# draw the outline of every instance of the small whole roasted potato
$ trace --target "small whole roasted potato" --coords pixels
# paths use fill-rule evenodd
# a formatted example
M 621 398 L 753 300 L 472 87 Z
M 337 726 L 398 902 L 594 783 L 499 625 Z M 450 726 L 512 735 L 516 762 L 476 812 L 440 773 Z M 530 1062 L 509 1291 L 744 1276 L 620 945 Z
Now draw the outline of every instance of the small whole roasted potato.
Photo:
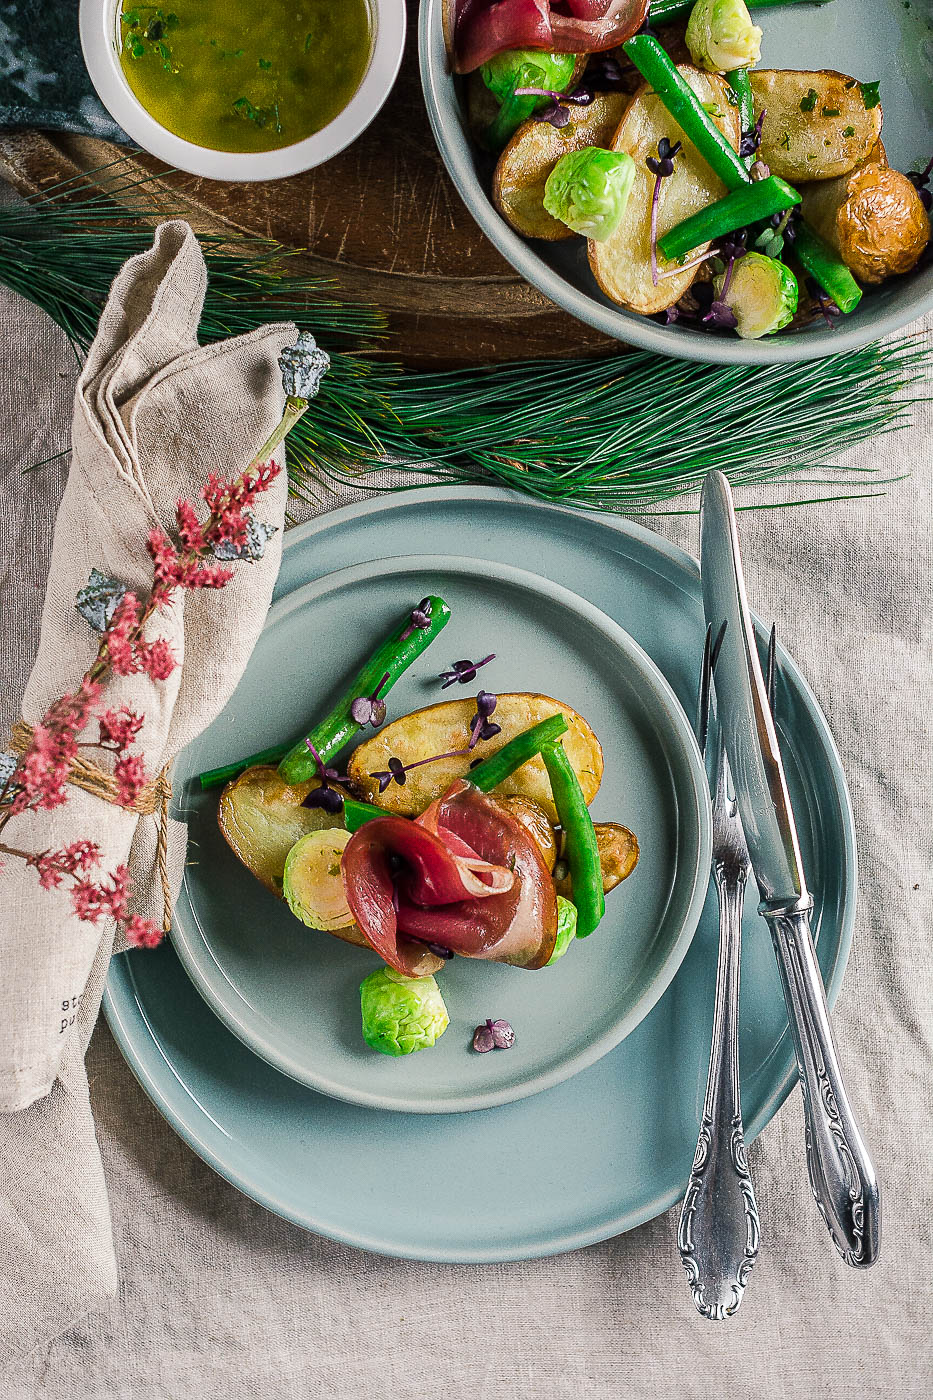
M 609 148 L 629 100 L 624 93 L 596 93 L 587 107 L 570 107 L 570 118 L 566 126 L 557 129 L 548 122 L 529 120 L 518 129 L 504 149 L 497 164 L 493 184 L 493 203 L 515 231 L 526 237 L 556 241 L 576 236 L 568 226 L 545 210 L 543 200 L 546 181 L 557 162 L 564 154 L 591 146 Z
M 835 250 L 860 282 L 878 284 L 890 276 L 907 273 L 915 266 L 931 236 L 930 221 L 914 186 L 905 175 L 887 166 L 869 164 L 831 181 L 820 182 L 803 188 L 802 215 Z
M 773 173 L 792 183 L 830 179 L 846 173 L 868 160 L 879 140 L 882 123 L 882 106 L 870 104 L 876 96 L 854 78 L 831 70 L 776 70 L 758 69 L 749 74 L 757 120 L 764 112 L 758 156 Z

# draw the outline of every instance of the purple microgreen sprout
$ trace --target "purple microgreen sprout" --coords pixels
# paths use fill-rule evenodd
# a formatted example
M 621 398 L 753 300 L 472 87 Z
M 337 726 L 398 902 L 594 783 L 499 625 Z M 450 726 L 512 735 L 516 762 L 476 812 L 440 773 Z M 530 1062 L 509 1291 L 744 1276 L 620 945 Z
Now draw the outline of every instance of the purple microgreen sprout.
M 487 740 L 501 732 L 501 726 L 490 722 L 490 718 L 495 710 L 497 703 L 497 698 L 494 694 L 481 690 L 477 696 L 477 711 L 471 722 L 471 736 L 468 747 L 468 751 L 472 751 L 479 740 Z
M 666 271 L 658 273 L 658 282 L 678 276 L 683 272 L 698 266 L 712 258 L 719 255 L 719 250 L 711 249 L 686 262 L 678 265 Z
M 650 156 L 646 158 L 647 169 L 656 176 L 651 205 L 650 245 L 652 284 L 657 287 L 660 277 L 657 259 L 657 221 L 662 180 L 674 173 L 674 159 L 683 146 L 680 140 L 672 146 L 668 138 L 662 137 L 657 145 L 658 154 L 657 158 Z
M 747 157 L 756 153 L 760 149 L 763 121 L 767 110 L 763 108 L 751 130 L 742 131 L 739 152 L 740 157 Z
M 455 661 L 449 669 L 440 673 L 438 678 L 443 681 L 442 690 L 456 683 L 467 684 L 475 679 L 478 669 L 495 659 L 495 654 L 493 653 L 476 662 L 466 659 Z
M 479 1053 L 486 1053 L 495 1049 L 495 1044 L 492 1032 L 488 1025 L 485 1023 L 476 1027 L 473 1035 L 472 1044 L 473 1050 Z
M 424 598 L 411 612 L 409 625 L 400 637 L 400 641 L 405 641 L 416 630 L 426 630 L 431 624 L 432 604 L 430 598 Z
M 515 89 L 515 96 L 537 96 L 546 97 L 551 100 L 546 107 L 533 114 L 533 120 L 540 122 L 546 122 L 559 129 L 567 125 L 570 119 L 570 109 L 568 105 L 587 106 L 593 101 L 594 93 L 583 87 L 578 87 L 572 94 L 534 87 Z
M 746 253 L 745 241 L 748 231 L 742 230 L 731 236 L 731 240 L 722 245 L 720 255 L 725 261 L 725 273 L 722 288 L 702 319 L 704 323 L 718 328 L 735 329 L 737 322 L 734 313 L 725 300 L 731 281 L 736 260 Z
M 389 673 L 385 673 L 378 683 L 371 696 L 357 696 L 350 705 L 350 714 L 352 719 L 362 726 L 369 724 L 374 728 L 378 728 L 386 719 L 386 705 L 384 700 L 379 697 L 379 692 L 387 683 L 389 679 Z
M 771 175 L 770 167 L 764 162 L 760 160 L 756 160 L 750 168 L 749 173 L 751 180 L 756 182 L 767 178 Z
M 320 786 L 310 792 L 304 801 L 304 805 L 314 808 L 318 807 L 330 813 L 335 813 L 341 810 L 344 804 L 343 795 L 336 789 L 330 786 L 331 782 L 339 781 L 340 775 L 336 769 L 326 766 L 317 750 L 308 737 L 304 742 L 314 758 L 320 781 Z
M 473 1038 L 473 1049 L 480 1053 L 486 1053 L 493 1049 L 511 1049 L 515 1042 L 515 1033 L 510 1023 L 503 1019 L 492 1020 L 488 1018 L 485 1023 L 476 1027 Z
M 395 755 L 388 759 L 387 770 L 374 771 L 368 775 L 377 780 L 380 793 L 384 793 L 393 782 L 404 786 L 408 772 L 418 767 L 449 758 L 469 756 L 479 740 L 487 740 L 501 732 L 501 727 L 490 722 L 489 718 L 496 708 L 497 697 L 490 692 L 480 691 L 477 697 L 477 711 L 471 722 L 471 736 L 467 747 L 431 756 L 405 765 Z
M 617 90 L 624 85 L 625 75 L 635 71 L 635 65 L 628 63 L 622 66 L 617 59 L 607 52 L 590 55 L 585 76 L 589 86 L 597 90 Z

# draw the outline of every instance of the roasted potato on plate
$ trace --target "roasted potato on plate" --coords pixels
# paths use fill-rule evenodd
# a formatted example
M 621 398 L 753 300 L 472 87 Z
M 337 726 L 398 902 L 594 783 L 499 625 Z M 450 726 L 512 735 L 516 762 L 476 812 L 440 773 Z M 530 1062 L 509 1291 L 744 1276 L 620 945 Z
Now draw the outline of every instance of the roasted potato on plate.
M 855 78 L 830 70 L 759 70 L 749 73 L 757 119 L 764 110 L 759 158 L 776 174 L 792 183 L 833 178 L 848 172 L 868 160 L 881 135 L 882 106 L 865 106 L 872 98 Z
M 564 128 L 555 128 L 550 123 L 531 120 L 521 126 L 503 150 L 496 168 L 493 185 L 493 201 L 497 209 L 515 230 L 523 236 L 555 241 L 576 236 L 568 226 L 548 213 L 543 206 L 545 183 L 555 164 L 565 153 L 591 146 L 610 148 L 629 99 L 624 93 L 598 93 L 587 107 L 570 107 L 570 120 Z
M 856 278 L 865 283 L 879 283 L 889 276 L 909 272 L 917 263 L 931 236 L 930 221 L 914 186 L 907 176 L 886 166 L 869 164 L 834 180 L 818 182 L 803 188 L 802 214 L 839 254 Z
M 637 839 L 629 829 L 617 823 L 594 823 L 597 841 L 604 893 L 608 893 L 629 876 L 638 862 L 639 850 Z M 557 893 L 572 898 L 572 889 L 569 874 L 556 883 Z
M 621 306 L 648 317 L 676 303 L 698 275 L 695 266 L 652 284 L 650 218 L 655 179 L 645 164 L 646 158 L 657 155 L 658 142 L 666 137 L 672 144 L 685 137 L 658 97 L 645 84 L 630 103 L 610 149 L 625 151 L 635 159 L 636 175 L 623 218 L 616 232 L 603 242 L 589 241 L 589 264 L 602 291 Z M 683 152 L 674 161 L 674 173 L 661 181 L 657 226 L 659 237 L 676 224 L 726 194 L 725 187 L 688 141 Z M 679 72 L 710 111 L 716 123 L 737 151 L 741 139 L 738 111 L 729 101 L 723 79 L 686 64 L 679 66 Z M 676 266 L 659 257 L 658 264 L 663 273 Z M 694 250 L 690 259 L 708 250 L 708 242 Z
M 602 748 L 588 723 L 569 706 L 548 696 L 531 693 L 499 694 L 494 717 L 502 732 L 476 746 L 473 754 L 434 761 L 407 773 L 404 786 L 393 783 L 381 795 L 372 773 L 387 770 L 389 756 L 396 756 L 406 765 L 437 755 L 467 748 L 470 736 L 470 724 L 477 707 L 474 699 L 442 702 L 396 719 L 364 742 L 352 753 L 347 766 L 348 777 L 367 799 L 388 811 L 407 816 L 417 816 L 456 779 L 467 776 L 471 762 L 497 752 L 504 744 L 533 725 L 557 713 L 563 714 L 569 727 L 561 740 L 576 772 L 588 804 L 594 799 L 603 775 Z M 494 792 L 496 797 L 523 796 L 535 801 L 555 824 L 558 818 L 543 760 L 538 756 L 523 765 Z
M 218 812 L 218 820 L 221 831 L 231 848 L 244 865 L 273 893 L 281 897 L 283 873 L 288 852 L 299 839 L 310 831 L 343 825 L 342 813 L 331 814 L 321 809 L 302 805 L 309 793 L 320 784 L 316 779 L 297 786 L 286 785 L 275 766 L 261 765 L 249 768 L 225 786 L 221 795 Z

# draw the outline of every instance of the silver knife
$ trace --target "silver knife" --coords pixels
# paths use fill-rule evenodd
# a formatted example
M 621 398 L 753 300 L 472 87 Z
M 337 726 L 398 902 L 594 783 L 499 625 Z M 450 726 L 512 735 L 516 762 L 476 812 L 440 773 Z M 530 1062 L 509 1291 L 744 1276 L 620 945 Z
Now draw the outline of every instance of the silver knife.
M 701 502 L 701 573 L 705 616 L 715 635 L 726 624 L 715 674 L 716 700 L 741 818 L 761 899 L 759 909 L 768 922 L 782 980 L 804 1101 L 808 1171 L 814 1196 L 839 1253 L 851 1266 L 868 1267 L 877 1257 L 880 1241 L 880 1195 L 873 1166 L 855 1121 L 843 1084 L 810 926 L 813 899 L 807 888 L 794 817 L 747 600 L 731 492 L 727 478 L 717 470 L 706 475 Z

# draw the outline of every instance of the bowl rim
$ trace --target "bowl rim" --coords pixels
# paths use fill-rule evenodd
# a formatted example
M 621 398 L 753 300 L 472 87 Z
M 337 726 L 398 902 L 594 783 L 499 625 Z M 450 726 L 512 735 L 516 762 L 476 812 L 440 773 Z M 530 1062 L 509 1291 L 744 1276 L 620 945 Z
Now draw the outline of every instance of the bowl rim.
M 360 85 L 345 108 L 321 130 L 293 144 L 267 152 L 222 152 L 190 142 L 165 129 L 148 111 L 131 90 L 120 65 L 115 40 L 116 13 L 122 0 L 80 0 L 79 30 L 85 65 L 98 97 L 113 118 L 140 147 L 175 168 L 197 176 L 226 181 L 251 182 L 285 178 L 312 169 L 341 152 L 361 134 L 381 109 L 393 86 L 401 64 L 407 27 L 406 0 L 366 0 L 372 15 L 373 41 L 369 64 Z
M 472 217 L 500 253 L 524 279 L 562 309 L 608 337 L 669 357 L 709 363 L 759 365 L 798 362 L 826 357 L 865 347 L 933 311 L 933 284 L 906 310 L 902 307 L 856 319 L 848 325 L 835 324 L 831 333 L 815 326 L 810 333 L 755 341 L 729 340 L 685 330 L 674 334 L 666 327 L 618 307 L 603 305 L 594 295 L 577 289 L 559 272 L 550 267 L 527 240 L 516 233 L 496 211 L 476 172 L 471 144 L 459 116 L 450 117 L 454 78 L 448 64 L 442 29 L 441 0 L 421 0 L 419 20 L 418 47 L 422 89 L 434 138 L 445 166 Z

